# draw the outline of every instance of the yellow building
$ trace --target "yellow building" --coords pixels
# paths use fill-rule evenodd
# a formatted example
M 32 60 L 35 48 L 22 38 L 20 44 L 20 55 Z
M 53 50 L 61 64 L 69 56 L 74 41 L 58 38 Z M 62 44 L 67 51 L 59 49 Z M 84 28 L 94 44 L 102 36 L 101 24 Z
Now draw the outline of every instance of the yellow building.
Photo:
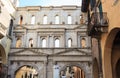
M 88 21 L 88 34 L 93 38 L 92 40 L 93 46 L 92 50 L 93 49 L 94 62 L 93 65 L 94 78 L 120 78 L 120 45 L 120 17 L 119 19 L 120 13 L 120 1 L 118 0 L 108 0 L 110 1 L 104 0 L 82 0 L 82 12 L 87 13 L 88 13 L 89 16 Z M 95 44 L 98 44 L 98 46 L 95 46 Z M 98 47 L 98 49 L 95 48 Z
M 119 7 L 120 9 L 120 1 L 118 0 L 110 0 L 108 1 L 102 0 L 103 10 L 105 12 L 107 12 L 107 17 L 108 15 L 109 21 L 108 32 L 102 35 L 101 42 L 102 51 L 103 67 L 103 74 L 104 78 L 120 78 L 120 51 L 119 53 L 120 49 L 120 17 L 119 19 L 120 12 Z

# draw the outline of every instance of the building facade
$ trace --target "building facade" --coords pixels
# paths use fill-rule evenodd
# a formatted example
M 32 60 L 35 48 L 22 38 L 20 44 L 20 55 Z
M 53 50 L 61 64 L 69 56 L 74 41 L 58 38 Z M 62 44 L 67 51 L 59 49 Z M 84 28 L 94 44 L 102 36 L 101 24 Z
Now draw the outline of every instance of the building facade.
M 13 1 L 9 0 L 0 0 L 0 77 L 2 78 L 6 78 L 7 77 L 8 63 L 7 64 L 8 58 L 8 53 L 10 49 L 11 41 L 11 34 L 13 23 L 14 18 L 14 14 L 16 10 L 16 3 L 17 2 L 19 1 L 17 0 L 16 1 L 15 3 L 14 1 L 16 0 L 11 0 Z
M 120 11 L 118 10 L 117 10 L 120 6 L 120 2 L 119 0 L 115 0 L 115 1 L 110 0 L 109 3 L 107 0 L 103 5 L 103 11 L 106 12 L 107 12 L 107 17 L 108 15 L 109 21 L 108 31 L 107 33 L 102 35 L 101 42 L 102 53 L 103 61 L 102 60 L 103 66 L 103 74 L 104 72 L 103 77 L 106 78 L 107 78 L 109 74 L 109 78 L 119 78 L 120 76 L 120 52 L 119 53 L 120 49 L 120 24 L 119 20 L 120 18 L 118 18 Z M 104 0 L 102 0 L 103 3 Z M 110 7 L 110 9 L 107 8 Z M 111 16 L 112 14 L 112 18 Z M 117 18 L 117 22 L 116 20 Z M 107 72 L 108 71 L 110 72 Z
M 82 8 L 82 12 L 87 13 L 88 13 L 89 20 L 88 27 L 88 33 L 91 37 L 92 35 L 92 43 L 95 43 L 99 46 L 95 46 L 93 45 L 94 62 L 93 67 L 94 78 L 120 78 L 120 46 L 120 24 L 118 16 L 119 16 L 120 12 L 118 9 L 120 8 L 120 1 L 118 0 L 108 0 L 110 1 L 102 0 L 82 0 L 83 3 Z M 95 48 L 99 47 L 98 48 L 98 49 Z
M 14 23 L 12 35 L 12 41 L 11 48 L 9 54 L 9 67 L 8 74 L 9 78 L 93 78 L 92 73 L 92 60 L 91 43 L 91 39 L 87 34 L 87 27 L 84 23 L 81 11 L 81 7 L 77 6 L 51 6 L 47 7 L 35 6 L 31 6 L 27 7 L 21 7 L 17 8 L 17 10 L 15 14 L 15 18 Z

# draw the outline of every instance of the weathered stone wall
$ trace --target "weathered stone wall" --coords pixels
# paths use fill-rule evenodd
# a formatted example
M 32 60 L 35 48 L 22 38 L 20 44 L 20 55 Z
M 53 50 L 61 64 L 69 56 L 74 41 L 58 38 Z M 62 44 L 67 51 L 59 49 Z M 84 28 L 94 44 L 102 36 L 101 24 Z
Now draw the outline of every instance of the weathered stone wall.
M 38 74 L 38 78 L 52 78 L 56 76 L 55 74 L 60 75 L 60 71 L 64 69 L 68 66 L 76 66 L 80 68 L 84 72 L 85 76 L 85 78 L 92 78 L 92 64 L 91 45 L 91 38 L 86 34 L 87 30 L 87 26 L 82 24 L 80 24 L 80 17 L 81 13 L 80 11 L 80 7 L 74 6 L 62 6 L 60 7 L 28 7 L 18 8 L 18 10 L 16 13 L 16 18 L 14 26 L 13 37 L 12 36 L 13 40 L 11 47 L 11 49 L 9 55 L 9 72 L 8 74 L 12 77 L 10 78 L 14 78 L 17 70 L 21 67 L 27 65 L 32 66 L 37 70 Z M 18 37 L 20 37 L 22 45 L 21 46 L 21 47 L 16 48 L 16 42 Z M 43 16 L 46 15 L 48 16 L 48 24 L 43 24 Z M 58 15 L 60 16 L 60 24 L 55 24 L 55 16 Z M 70 15 L 72 16 L 72 24 L 67 24 L 67 16 Z M 33 15 L 36 17 L 35 24 L 30 24 L 32 14 Z M 32 38 L 33 40 L 33 47 L 31 48 L 29 48 L 29 39 Z M 60 46 L 59 47 L 55 47 L 55 39 L 59 39 Z M 23 24 L 20 25 L 19 22 L 19 16 L 22 15 L 23 17 Z M 46 47 L 42 47 L 42 39 L 46 39 Z M 85 40 L 85 47 L 82 47 L 81 41 L 83 37 Z M 72 43 L 71 47 L 68 47 L 68 39 L 72 39 Z M 65 24 L 61 23 L 64 22 L 65 22 Z M 52 24 L 49 23 L 52 22 Z M 59 78 L 61 76 L 57 77 Z M 79 23 L 74 23 L 77 22 Z M 38 23 L 39 21 L 39 25 Z

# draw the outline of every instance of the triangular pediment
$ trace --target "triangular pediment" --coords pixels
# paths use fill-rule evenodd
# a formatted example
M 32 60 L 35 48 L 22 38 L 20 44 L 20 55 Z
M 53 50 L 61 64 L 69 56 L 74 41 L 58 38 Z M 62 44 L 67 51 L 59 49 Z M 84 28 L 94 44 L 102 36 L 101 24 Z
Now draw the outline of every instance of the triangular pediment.
M 87 55 L 90 54 L 86 51 L 88 50 L 83 50 L 75 49 L 70 49 L 62 51 L 56 53 L 55 55 Z
M 46 50 L 47 49 L 12 49 L 9 54 L 14 55 L 87 55 L 91 54 L 90 50 L 86 49 L 80 49 L 74 48 L 70 48 L 68 49 L 53 49 L 55 50 L 50 49 Z
M 20 55 L 46 55 L 46 54 L 39 51 L 39 52 L 35 49 L 16 49 L 12 50 L 9 54 Z

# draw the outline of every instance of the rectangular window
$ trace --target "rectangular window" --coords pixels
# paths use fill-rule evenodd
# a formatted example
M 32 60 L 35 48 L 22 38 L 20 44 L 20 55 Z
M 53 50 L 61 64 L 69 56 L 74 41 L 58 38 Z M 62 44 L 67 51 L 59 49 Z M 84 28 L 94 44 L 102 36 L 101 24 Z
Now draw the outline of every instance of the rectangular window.
M 69 14 L 68 19 L 68 24 L 72 24 L 72 18 Z

